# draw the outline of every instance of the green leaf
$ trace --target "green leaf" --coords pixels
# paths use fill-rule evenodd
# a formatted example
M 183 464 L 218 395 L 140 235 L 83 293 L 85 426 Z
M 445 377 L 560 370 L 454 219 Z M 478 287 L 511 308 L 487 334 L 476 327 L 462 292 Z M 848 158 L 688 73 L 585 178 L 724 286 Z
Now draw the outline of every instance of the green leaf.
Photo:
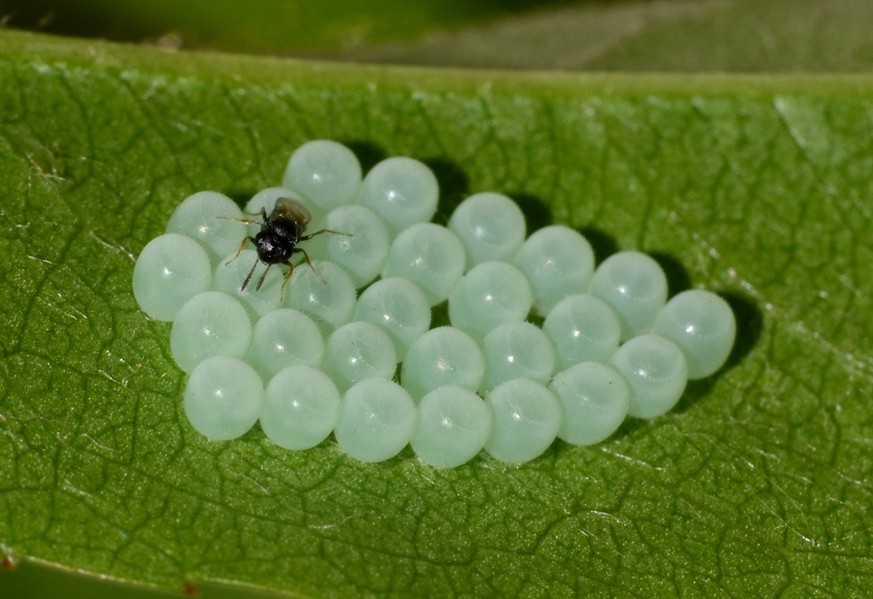
M 865 0 L 767 0 L 664 0 L 657 2 L 579 2 L 479 22 L 451 30 L 431 31 L 415 40 L 363 40 L 358 44 L 320 52 L 320 56 L 335 56 L 359 61 L 497 68 L 614 71 L 688 71 L 770 72 L 779 71 L 846 71 L 869 72 L 873 64 L 873 46 L 870 41 L 869 25 L 873 19 L 873 4 Z
M 866 77 L 581 76 L 352 67 L 214 55 L 184 55 L 0 32 L 0 313 L 0 546 L 11 557 L 177 591 L 212 581 L 310 596 L 773 596 L 861 596 L 871 585 L 871 452 L 873 224 L 873 79 Z M 606 443 L 585 449 L 557 443 L 541 457 L 518 469 L 483 457 L 446 473 L 423 467 L 408 450 L 384 464 L 362 464 L 343 456 L 332 440 L 311 451 L 291 452 L 270 445 L 258 430 L 230 443 L 211 443 L 191 430 L 180 407 L 184 378 L 168 354 L 169 325 L 150 320 L 138 310 L 130 290 L 134 257 L 164 226 L 176 203 L 197 189 L 220 189 L 241 198 L 278 181 L 289 152 L 306 140 L 324 137 L 350 143 L 370 162 L 384 155 L 407 154 L 430 162 L 446 190 L 443 214 L 464 194 L 493 188 L 519 197 L 533 222 L 564 222 L 589 234 L 601 259 L 614 250 L 635 248 L 653 253 L 667 266 L 674 292 L 691 285 L 719 290 L 730 300 L 740 322 L 737 349 L 723 373 L 692 385 L 675 411 L 652 422 L 630 421 Z
M 542 9 L 550 5 L 563 4 L 567 0 L 504 0 L 500 2 L 470 2 L 466 0 L 422 0 L 412 3 L 401 0 L 383 0 L 377 3 L 364 3 L 354 0 L 323 0 L 313 3 L 302 0 L 262 0 L 250 3 L 242 10 L 236 0 L 189 0 L 183 3 L 167 0 L 141 0 L 121 3 L 110 0 L 6 0 L 0 9 L 5 20 L 13 26 L 63 34 L 139 41 L 178 37 L 178 41 L 189 47 L 233 49 L 249 52 L 276 53 L 326 51 L 390 41 L 408 41 L 433 31 L 492 20 L 532 5 Z
M 636 0 L 512 0 L 499 2 L 458 0 L 383 0 L 377 3 L 362 3 L 355 0 L 322 0 L 315 4 L 301 0 L 262 0 L 248 4 L 243 12 L 235 0 L 139 0 L 133 3 L 110 0 L 6 0 L 10 25 L 67 34 L 214 49 L 387 63 L 491 68 L 620 71 L 692 71 L 767 72 L 781 71 L 868 72 L 873 68 L 873 50 L 868 29 L 873 19 L 873 3 L 865 0 L 661 0 L 655 2 Z

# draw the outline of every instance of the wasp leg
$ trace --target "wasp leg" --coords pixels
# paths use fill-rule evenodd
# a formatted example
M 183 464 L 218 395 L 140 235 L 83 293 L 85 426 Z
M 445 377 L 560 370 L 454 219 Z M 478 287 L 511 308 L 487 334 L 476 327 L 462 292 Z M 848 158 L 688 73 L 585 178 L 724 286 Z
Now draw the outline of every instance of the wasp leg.
M 246 288 L 252 276 L 257 265 L 261 261 L 257 258 L 248 274 L 244 280 L 240 289 L 240 292 L 243 292 Z M 268 267 L 269 269 L 269 264 Z
M 293 251 L 295 253 L 302 253 L 307 264 L 321 281 L 326 284 L 326 282 L 319 272 L 314 266 L 308 254 L 304 249 L 299 247 L 295 247 Z
M 238 257 L 242 250 L 246 245 L 247 242 L 250 241 L 254 244 L 256 244 L 256 240 L 252 236 L 248 236 L 243 239 L 238 250 L 234 256 L 224 264 L 228 265 Z
M 325 233 L 331 233 L 340 235 L 345 236 L 354 236 L 350 233 L 347 233 L 325 228 L 310 234 L 300 237 L 298 241 L 305 241 L 310 239 L 318 235 Z
M 290 269 L 285 273 L 283 282 L 280 288 L 280 300 L 284 301 L 284 288 L 290 279 L 292 275 L 294 269 L 294 265 L 289 261 L 283 262 Z

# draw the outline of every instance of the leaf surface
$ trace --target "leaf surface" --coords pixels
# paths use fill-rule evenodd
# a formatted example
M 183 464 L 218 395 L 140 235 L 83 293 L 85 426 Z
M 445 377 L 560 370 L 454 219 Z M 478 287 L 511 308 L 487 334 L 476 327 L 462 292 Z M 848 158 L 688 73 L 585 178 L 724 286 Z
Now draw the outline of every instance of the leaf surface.
M 362 3 L 355 0 L 321 0 L 317 5 L 299 0 L 259 0 L 240 10 L 236 0 L 143 0 L 119 3 L 113 0 L 7 0 L 4 21 L 12 26 L 72 35 L 195 48 L 363 62 L 508 69 L 689 72 L 710 71 L 745 72 L 870 72 L 873 67 L 873 47 L 869 34 L 873 5 L 867 0 L 595 0 L 505 0 L 501 2 L 471 2 L 464 0 L 383 0 L 377 3 Z
M 0 312 L 0 545 L 14 557 L 174 590 L 212 580 L 309 596 L 761 596 L 861 595 L 870 586 L 873 362 L 871 352 L 873 79 L 840 77 L 582 76 L 352 67 L 202 54 L 183 55 L 2 32 L 0 39 Z M 134 257 L 164 226 L 175 205 L 192 192 L 216 188 L 241 199 L 278 182 L 290 151 L 313 137 L 349 142 L 368 161 L 406 153 L 433 165 L 444 190 L 443 216 L 464 194 L 492 189 L 518 196 L 533 223 L 561 222 L 583 230 L 601 258 L 621 248 L 652 252 L 668 269 L 672 292 L 696 285 L 720 291 L 730 300 L 740 322 L 737 348 L 723 373 L 692 385 L 675 411 L 652 422 L 629 421 L 608 442 L 585 449 L 557 443 L 536 461 L 511 469 L 485 456 L 445 473 L 422 466 L 408 450 L 389 462 L 365 465 L 341 455 L 332 439 L 311 451 L 290 452 L 271 445 L 258 430 L 232 443 L 211 443 L 190 429 L 180 405 L 184 379 L 169 355 L 169 327 L 140 313 L 130 291 Z
M 653 2 L 635 0 L 610 2 L 574 2 L 490 19 L 447 30 L 432 30 L 416 39 L 372 40 L 321 52 L 320 56 L 336 56 L 360 61 L 498 68 L 554 70 L 694 72 L 707 71 L 748 72 L 869 72 L 873 66 L 873 49 L 868 32 L 873 13 L 873 5 L 865 0 L 767 0 L 661 0 Z

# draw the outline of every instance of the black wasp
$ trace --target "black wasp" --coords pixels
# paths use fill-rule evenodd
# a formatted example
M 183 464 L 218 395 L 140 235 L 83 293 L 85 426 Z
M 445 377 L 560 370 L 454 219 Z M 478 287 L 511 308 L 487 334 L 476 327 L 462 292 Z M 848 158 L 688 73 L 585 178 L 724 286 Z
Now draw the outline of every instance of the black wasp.
M 268 270 L 274 264 L 283 264 L 290 267 L 285 274 L 280 293 L 292 275 L 294 267 L 290 260 L 293 254 L 302 253 L 308 266 L 320 277 L 313 265 L 308 254 L 303 248 L 297 247 L 300 243 L 323 233 L 348 234 L 328 229 L 322 229 L 310 234 L 303 235 L 311 217 L 309 211 L 297 201 L 286 198 L 278 198 L 272 211 L 268 216 L 264 207 L 260 210 L 261 221 L 249 219 L 232 219 L 248 224 L 259 224 L 261 228 L 255 237 L 249 236 L 244 237 L 236 254 L 228 263 L 236 258 L 250 240 L 255 246 L 258 257 L 242 284 L 240 291 L 245 290 L 259 261 L 268 266 L 257 282 L 256 290 L 260 289 L 265 279 Z

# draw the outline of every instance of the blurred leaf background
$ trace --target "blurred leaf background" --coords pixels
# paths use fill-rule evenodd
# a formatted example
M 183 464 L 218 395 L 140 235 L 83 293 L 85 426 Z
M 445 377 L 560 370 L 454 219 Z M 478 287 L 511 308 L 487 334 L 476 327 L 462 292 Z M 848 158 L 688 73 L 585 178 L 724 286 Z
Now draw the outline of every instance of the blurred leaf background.
M 452 66 L 495 69 L 580 70 L 598 71 L 863 72 L 873 68 L 873 40 L 869 34 L 873 18 L 873 3 L 865 0 L 448 0 L 359 2 L 352 0 L 323 0 L 317 3 L 285 0 L 216 0 L 116 2 L 112 0 L 2 0 L 0 14 L 6 26 L 49 33 L 191 49 L 206 49 L 268 55 L 400 64 Z

